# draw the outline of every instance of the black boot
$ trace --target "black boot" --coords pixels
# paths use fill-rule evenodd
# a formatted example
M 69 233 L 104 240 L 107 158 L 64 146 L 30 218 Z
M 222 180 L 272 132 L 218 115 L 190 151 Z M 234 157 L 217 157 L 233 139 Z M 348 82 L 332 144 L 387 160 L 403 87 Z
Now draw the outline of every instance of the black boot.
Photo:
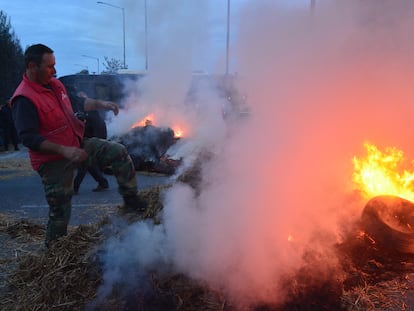
M 120 211 L 125 213 L 132 212 L 136 212 L 141 213 L 146 211 L 147 209 L 147 203 L 143 200 L 137 195 L 133 195 L 135 196 L 126 196 L 122 199 L 124 199 L 124 205 L 120 207 Z

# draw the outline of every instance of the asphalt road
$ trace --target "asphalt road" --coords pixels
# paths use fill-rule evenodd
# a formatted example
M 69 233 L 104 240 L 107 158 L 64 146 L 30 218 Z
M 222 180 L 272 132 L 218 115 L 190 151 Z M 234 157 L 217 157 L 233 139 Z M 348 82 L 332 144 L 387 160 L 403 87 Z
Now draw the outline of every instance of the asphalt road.
M 48 207 L 44 194 L 40 178 L 38 174 L 31 171 L 23 175 L 21 170 L 9 169 L 0 169 L 0 213 L 8 214 L 18 219 L 29 219 L 36 222 L 40 221 L 43 222 L 47 220 Z M 111 175 L 105 175 L 109 182 L 109 189 L 102 192 L 91 192 L 98 185 L 88 173 L 80 186 L 78 195 L 73 196 L 72 203 L 72 208 L 71 225 L 85 224 L 97 221 L 103 216 L 107 214 L 115 213 L 117 205 L 122 204 L 122 199 L 117 190 L 117 185 L 115 177 Z M 138 186 L 139 190 L 149 188 L 153 186 L 170 182 L 170 177 L 157 174 L 137 173 Z M 21 151 L 13 152 L 0 152 L 0 160 L 7 161 L 7 159 L 24 158 L 28 158 L 27 150 L 23 148 Z

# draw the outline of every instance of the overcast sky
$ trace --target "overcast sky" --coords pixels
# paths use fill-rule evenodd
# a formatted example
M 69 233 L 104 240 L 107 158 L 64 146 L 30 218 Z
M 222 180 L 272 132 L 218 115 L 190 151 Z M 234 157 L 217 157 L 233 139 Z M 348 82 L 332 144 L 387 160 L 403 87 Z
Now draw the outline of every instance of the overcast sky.
M 52 1 L 48 0 L 0 0 L 0 9 L 4 11 L 10 19 L 12 26 L 24 49 L 29 45 L 37 43 L 43 43 L 51 47 L 56 52 L 58 77 L 87 69 L 91 72 L 98 72 L 98 58 L 100 72 L 103 68 L 104 57 L 114 58 L 123 61 L 123 42 L 122 9 L 100 4 L 93 0 Z M 227 19 L 227 0 L 176 0 L 166 2 L 162 0 L 147 0 L 148 67 L 151 67 L 151 54 L 159 52 L 159 43 L 162 39 L 174 25 L 180 24 L 190 32 L 194 26 L 188 19 L 189 15 L 195 17 L 205 28 L 202 43 L 193 52 L 193 70 L 215 71 L 220 70 L 216 63 L 221 62 L 222 70 L 226 51 Z M 126 64 L 130 70 L 144 70 L 146 61 L 145 44 L 145 0 L 111 0 L 106 2 L 116 6 L 125 8 Z M 238 23 L 238 13 L 242 6 L 254 3 L 250 0 L 231 0 L 230 31 L 230 43 L 238 35 L 234 24 Z M 308 4 L 309 0 L 285 0 L 291 4 Z M 234 71 L 234 64 L 230 64 L 230 71 Z

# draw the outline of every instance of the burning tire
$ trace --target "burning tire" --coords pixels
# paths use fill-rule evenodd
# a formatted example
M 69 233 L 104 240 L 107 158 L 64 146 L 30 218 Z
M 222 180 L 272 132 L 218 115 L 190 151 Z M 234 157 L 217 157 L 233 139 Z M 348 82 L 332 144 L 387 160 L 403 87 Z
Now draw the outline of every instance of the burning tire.
M 414 203 L 396 196 L 377 196 L 368 201 L 363 211 L 361 221 L 363 230 L 375 240 L 382 247 L 391 249 L 403 253 L 414 253 Z

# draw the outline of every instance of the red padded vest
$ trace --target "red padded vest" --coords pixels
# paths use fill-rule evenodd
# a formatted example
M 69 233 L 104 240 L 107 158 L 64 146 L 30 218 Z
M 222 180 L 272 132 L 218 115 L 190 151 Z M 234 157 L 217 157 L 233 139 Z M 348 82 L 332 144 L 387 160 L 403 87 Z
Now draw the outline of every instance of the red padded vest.
M 84 123 L 77 119 L 74 115 L 69 98 L 63 85 L 58 79 L 54 78 L 50 81 L 50 89 L 47 88 L 28 79 L 25 73 L 23 79 L 12 96 L 11 103 L 13 103 L 13 99 L 18 96 L 23 96 L 30 100 L 35 106 L 37 110 L 39 121 L 39 134 L 49 141 L 59 144 L 67 146 L 79 147 L 84 133 Z M 58 160 L 64 157 L 54 154 L 47 154 L 31 150 L 29 151 L 32 166 L 36 171 L 42 163 Z

